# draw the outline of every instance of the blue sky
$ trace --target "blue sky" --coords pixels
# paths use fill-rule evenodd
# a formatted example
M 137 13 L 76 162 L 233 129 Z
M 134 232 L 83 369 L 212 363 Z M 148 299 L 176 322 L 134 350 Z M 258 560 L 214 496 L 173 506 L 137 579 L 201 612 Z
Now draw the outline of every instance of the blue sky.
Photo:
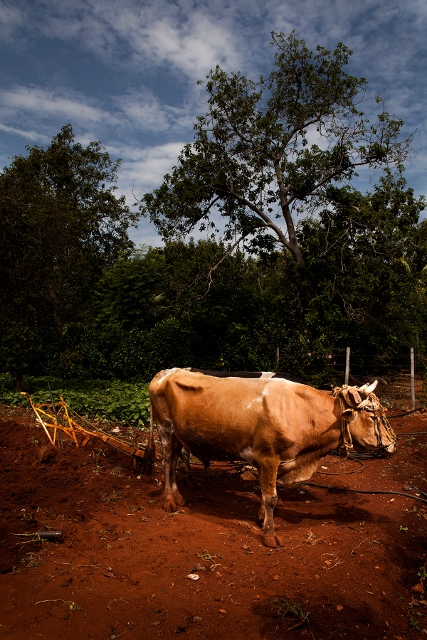
M 47 145 L 64 124 L 71 122 L 78 141 L 100 140 L 112 157 L 122 158 L 118 187 L 132 205 L 132 193 L 140 195 L 160 185 L 163 176 L 173 165 L 183 145 L 193 139 L 193 126 L 196 116 L 205 112 L 205 92 L 196 82 L 218 64 L 227 71 L 239 71 L 254 80 L 271 69 L 274 52 L 270 45 L 270 31 L 297 32 L 313 50 L 318 43 L 331 49 L 341 40 L 354 51 L 347 71 L 354 75 L 367 77 L 369 85 L 364 111 L 370 115 L 376 113 L 375 94 L 384 98 L 385 108 L 406 121 L 405 133 L 414 132 L 414 156 L 406 172 L 407 183 L 419 194 L 427 194 L 427 136 L 426 115 L 427 93 L 427 4 L 424 0 L 262 0 L 49 0 L 0 0 L 0 168 L 8 164 L 14 155 L 26 153 L 25 145 Z M 148 221 L 144 221 L 130 234 L 137 244 L 162 244 Z M 370 174 L 362 177 L 367 188 L 375 182 L 376 176 Z

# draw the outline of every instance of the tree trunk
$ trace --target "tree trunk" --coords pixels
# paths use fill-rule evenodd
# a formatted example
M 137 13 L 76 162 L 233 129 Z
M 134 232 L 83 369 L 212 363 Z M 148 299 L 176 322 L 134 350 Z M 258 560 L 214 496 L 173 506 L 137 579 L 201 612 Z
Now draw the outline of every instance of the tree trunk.
M 23 372 L 21 368 L 17 369 L 12 372 L 10 372 L 12 379 L 13 388 L 15 393 L 19 393 L 22 392 L 23 386 L 23 378 L 24 380 Z

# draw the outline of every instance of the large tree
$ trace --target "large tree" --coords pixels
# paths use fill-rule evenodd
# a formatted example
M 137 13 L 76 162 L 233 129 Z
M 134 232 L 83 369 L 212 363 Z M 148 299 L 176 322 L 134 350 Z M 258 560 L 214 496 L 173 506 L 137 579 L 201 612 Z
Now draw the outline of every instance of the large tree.
M 363 165 L 372 168 L 401 166 L 408 154 L 410 139 L 398 141 L 403 122 L 383 110 L 371 123 L 359 108 L 367 87 L 366 79 L 353 77 L 345 72 L 351 52 L 340 42 L 332 52 L 319 45 L 313 54 L 293 31 L 289 36 L 279 33 L 272 33 L 272 43 L 276 49 L 274 67 L 269 76 L 255 82 L 238 73 L 228 74 L 218 66 L 207 76 L 208 112 L 196 120 L 194 142 L 184 147 L 171 174 L 165 176 L 161 187 L 144 197 L 141 204 L 141 214 L 150 216 L 165 239 L 187 235 L 195 228 L 205 229 L 215 226 L 215 216 L 223 216 L 226 230 L 225 238 L 233 241 L 232 246 L 244 239 L 247 247 L 269 249 L 280 247 L 289 251 L 297 263 L 303 263 L 303 254 L 297 232 L 297 216 L 306 217 L 328 204 L 330 186 L 350 180 Z
M 16 156 L 0 175 L 0 271 L 1 275 L 0 304 L 2 310 L 0 321 L 2 369 L 10 369 L 18 384 L 30 362 L 40 358 L 45 335 L 60 335 L 73 323 L 82 321 L 91 299 L 92 291 L 105 266 L 116 260 L 119 254 L 132 246 L 126 231 L 133 218 L 125 204 L 124 197 L 115 197 L 114 190 L 119 162 L 111 159 L 99 142 L 91 142 L 86 147 L 75 141 L 71 125 L 65 125 L 53 139 L 51 145 L 45 149 L 37 146 L 27 147 L 28 156 Z

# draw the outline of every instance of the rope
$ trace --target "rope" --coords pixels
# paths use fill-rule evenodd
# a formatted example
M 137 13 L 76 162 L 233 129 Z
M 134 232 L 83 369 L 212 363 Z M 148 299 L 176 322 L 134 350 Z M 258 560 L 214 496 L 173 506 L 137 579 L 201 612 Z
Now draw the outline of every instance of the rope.
M 424 412 L 426 411 L 424 407 L 420 407 L 415 409 L 407 411 L 401 414 L 389 416 L 389 419 L 394 419 L 403 417 L 418 411 Z
M 367 494 L 383 494 L 398 495 L 406 497 L 423 502 L 425 504 L 427 504 L 427 499 L 422 497 L 411 494 L 404 493 L 396 491 L 388 490 L 362 490 L 352 489 L 337 487 L 333 487 L 312 483 L 305 482 L 301 482 L 300 485 L 315 487 L 325 489 L 331 491 L 351 492 Z M 419 492 L 425 495 L 424 492 Z
M 350 471 L 344 472 L 346 471 L 334 473 L 336 472 L 334 472 L 328 473 L 320 471 L 316 471 L 315 473 L 328 476 L 348 475 L 358 473 L 362 473 L 365 468 L 365 467 L 364 463 L 360 460 L 356 459 L 354 461 L 362 465 L 362 468 L 356 469 Z M 351 458 L 354 457 L 350 455 L 347 457 Z
M 409 436 L 427 435 L 427 432 L 417 432 L 413 433 L 410 433 L 398 434 L 397 438 L 403 438 Z

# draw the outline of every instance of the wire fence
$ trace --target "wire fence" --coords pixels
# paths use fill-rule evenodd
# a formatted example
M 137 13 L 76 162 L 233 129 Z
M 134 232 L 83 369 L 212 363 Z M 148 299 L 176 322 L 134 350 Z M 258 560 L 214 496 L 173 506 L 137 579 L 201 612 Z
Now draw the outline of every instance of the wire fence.
M 420 353 L 416 354 L 415 350 L 412 346 L 406 354 L 390 355 L 385 354 L 379 355 L 369 354 L 365 354 L 358 352 L 352 352 L 348 346 L 344 353 L 328 356 L 335 373 L 342 372 L 344 384 L 348 384 L 358 376 L 375 376 L 386 375 L 403 376 L 408 379 L 411 401 L 411 407 L 414 411 L 416 404 L 415 383 L 415 379 L 416 373 L 424 379 L 427 361 Z
M 350 360 L 350 373 L 356 375 L 368 375 L 381 374 L 385 375 L 400 372 L 410 372 L 411 368 L 411 362 L 410 351 L 405 355 L 390 355 L 366 354 L 355 351 L 351 351 Z M 328 355 L 326 361 L 314 361 L 309 364 L 310 369 L 325 369 L 325 366 L 330 368 L 337 372 L 342 371 L 343 376 L 346 369 L 346 362 L 347 352 L 345 350 Z M 425 376 L 427 368 L 427 359 L 424 355 L 415 353 L 414 358 L 414 363 L 415 371 L 418 375 Z

